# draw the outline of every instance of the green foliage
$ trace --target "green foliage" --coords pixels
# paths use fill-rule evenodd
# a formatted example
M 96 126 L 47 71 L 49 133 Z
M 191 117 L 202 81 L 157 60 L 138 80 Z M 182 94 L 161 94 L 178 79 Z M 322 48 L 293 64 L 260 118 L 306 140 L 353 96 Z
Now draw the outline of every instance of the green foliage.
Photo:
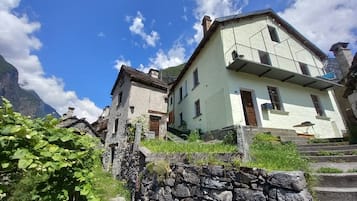
M 345 154 L 343 152 L 329 151 L 324 150 L 320 150 L 317 154 L 319 156 L 341 156 Z
M 148 117 L 146 115 L 142 115 L 137 117 L 132 120 L 131 120 L 130 124 L 128 128 L 128 140 L 129 142 L 133 142 L 135 138 L 136 126 L 136 124 L 140 123 L 142 126 L 142 133 L 149 131 L 149 126 Z
M 250 150 L 252 158 L 252 161 L 248 162 L 247 166 L 250 166 L 272 170 L 297 170 L 308 171 L 308 161 L 302 157 L 297 150 L 295 145 L 291 143 L 283 144 L 280 143 L 277 138 L 269 134 L 258 134 L 253 141 L 252 145 L 250 146 Z
M 117 196 L 118 195 L 122 195 L 120 196 L 125 197 L 126 201 L 131 199 L 130 192 L 127 188 L 125 182 L 114 179 L 111 174 L 103 170 L 101 166 L 97 165 L 94 170 L 94 175 L 95 175 L 93 184 L 95 193 L 100 199 L 101 200 L 108 200 Z
M 100 200 L 95 194 L 93 183 L 94 179 L 93 169 L 100 158 L 100 152 L 96 149 L 98 141 L 90 136 L 75 134 L 72 129 L 57 128 L 58 120 L 50 116 L 40 119 L 31 119 L 13 111 L 12 106 L 9 101 L 4 99 L 0 108 L 0 151 L 0 187 L 2 196 L 7 200 L 69 200 L 75 197 L 79 200 Z
M 216 143 L 208 144 L 199 142 L 179 143 L 174 142 L 170 141 L 158 140 L 143 140 L 145 141 L 141 141 L 141 145 L 144 146 L 153 152 L 158 153 L 232 153 L 237 151 L 237 147 L 232 145 L 226 145 L 222 143 Z
M 355 168 L 351 169 L 350 169 L 346 172 L 351 173 L 357 173 L 357 169 Z
M 224 144 L 236 145 L 237 143 L 237 136 L 236 132 L 230 131 L 227 133 L 228 134 L 224 136 L 223 141 Z
M 200 140 L 200 135 L 198 131 L 197 130 L 193 130 L 189 135 L 187 139 L 189 142 L 199 142 Z
M 322 167 L 317 170 L 315 171 L 318 173 L 343 173 L 343 171 L 337 168 L 326 167 Z
M 170 174 L 171 170 L 170 166 L 168 162 L 164 160 L 161 160 L 157 161 L 151 162 L 146 165 L 147 170 L 152 174 L 157 174 L 159 176 L 166 176 L 169 172 Z

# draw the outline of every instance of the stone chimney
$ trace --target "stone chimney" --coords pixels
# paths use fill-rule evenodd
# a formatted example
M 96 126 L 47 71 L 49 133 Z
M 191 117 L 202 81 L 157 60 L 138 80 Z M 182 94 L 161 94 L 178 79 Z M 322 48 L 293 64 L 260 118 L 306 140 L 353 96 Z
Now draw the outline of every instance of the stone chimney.
M 63 114 L 63 119 L 66 119 L 72 117 L 75 109 L 74 107 L 68 107 L 68 109 L 67 113 Z
M 340 42 L 333 44 L 330 49 L 334 54 L 342 72 L 343 77 L 344 77 L 348 74 L 353 58 L 351 50 L 348 48 L 347 47 L 349 43 L 343 42 Z
M 159 77 L 159 70 L 154 69 L 150 69 L 148 74 L 152 77 L 158 79 Z
M 207 15 L 203 17 L 202 22 L 203 32 L 203 34 L 205 37 L 211 25 L 212 21 L 210 17 L 211 16 L 207 16 Z

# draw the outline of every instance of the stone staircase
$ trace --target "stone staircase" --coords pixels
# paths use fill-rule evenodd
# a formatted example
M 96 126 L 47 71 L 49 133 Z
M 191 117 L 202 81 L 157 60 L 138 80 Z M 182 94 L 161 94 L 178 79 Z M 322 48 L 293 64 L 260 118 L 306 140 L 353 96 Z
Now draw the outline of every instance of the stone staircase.
M 333 201 L 337 200 L 350 201 L 356 201 L 357 199 L 357 145 L 350 145 L 346 142 L 339 142 L 337 143 L 322 143 L 298 145 L 299 152 L 311 161 L 311 167 L 314 172 L 316 172 L 321 168 L 334 168 L 344 172 L 342 173 L 315 173 L 318 180 L 318 185 L 314 189 L 319 201 Z

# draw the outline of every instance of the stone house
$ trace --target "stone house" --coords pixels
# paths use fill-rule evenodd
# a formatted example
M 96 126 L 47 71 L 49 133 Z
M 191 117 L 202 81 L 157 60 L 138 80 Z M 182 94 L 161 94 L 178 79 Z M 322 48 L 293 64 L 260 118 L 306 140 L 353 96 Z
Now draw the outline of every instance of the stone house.
M 84 118 L 80 118 L 80 119 L 73 115 L 73 111 L 76 109 L 72 107 L 69 107 L 67 113 L 63 114 L 63 115 L 59 123 L 59 127 L 66 128 L 74 128 L 76 131 L 85 133 L 91 136 L 100 138 L 101 142 L 101 143 L 105 143 L 104 142 L 103 138 L 102 140 L 91 124 Z
M 133 126 L 137 121 L 141 121 L 145 132 L 155 136 L 157 138 L 162 138 L 166 135 L 167 115 L 167 94 L 168 88 L 167 84 L 159 79 L 159 71 L 152 69 L 147 73 L 142 72 L 130 67 L 123 65 L 118 75 L 111 92 L 112 99 L 112 103 L 110 107 L 105 145 L 105 155 L 103 159 L 103 162 L 106 169 L 112 169 L 112 173 L 116 176 L 120 172 L 121 152 L 125 147 L 127 143 L 127 137 L 128 126 Z
M 210 17 L 205 16 L 202 22 L 204 37 L 198 45 L 170 90 L 169 97 L 169 106 L 170 126 L 178 128 L 183 125 L 189 129 L 199 129 L 206 133 L 233 126 L 248 126 L 259 128 L 293 129 L 298 133 L 311 134 L 318 138 L 328 138 L 341 137 L 346 129 L 341 115 L 336 103 L 332 88 L 341 87 L 338 83 L 322 78 L 325 73 L 323 69 L 327 56 L 317 47 L 271 9 L 267 9 L 253 12 L 218 18 L 212 23 Z M 309 127 L 303 127 L 299 125 L 309 125 Z

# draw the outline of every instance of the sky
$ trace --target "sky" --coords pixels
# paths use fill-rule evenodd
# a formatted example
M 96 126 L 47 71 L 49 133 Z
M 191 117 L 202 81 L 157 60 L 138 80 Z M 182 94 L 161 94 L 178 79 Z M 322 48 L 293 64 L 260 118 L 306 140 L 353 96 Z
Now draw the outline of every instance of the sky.
M 23 88 L 33 90 L 47 103 L 56 109 L 59 114 L 65 113 L 68 107 L 75 107 L 75 116 L 84 117 L 92 123 L 101 113 L 104 107 L 111 104 L 111 97 L 110 93 L 121 66 L 125 64 L 146 72 L 151 68 L 161 69 L 180 64 L 186 62 L 202 38 L 201 20 L 204 15 L 209 15 L 213 19 L 219 17 L 262 9 L 271 8 L 320 48 L 324 52 L 330 56 L 329 49 L 332 44 L 340 41 L 349 43 L 354 54 L 357 49 L 357 0 L 321 0 L 317 1 L 305 0 L 150 0 L 0 0 L 0 54 L 17 68 L 19 72 L 19 82 Z

